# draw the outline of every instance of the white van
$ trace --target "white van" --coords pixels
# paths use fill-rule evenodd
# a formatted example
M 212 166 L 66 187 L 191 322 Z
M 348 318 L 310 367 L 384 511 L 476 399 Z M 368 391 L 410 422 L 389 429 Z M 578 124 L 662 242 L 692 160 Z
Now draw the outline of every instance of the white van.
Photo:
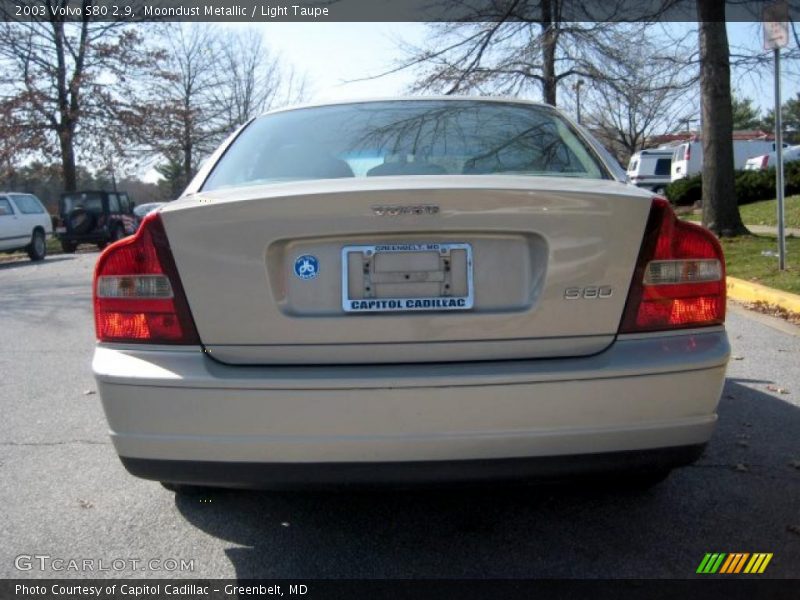
M 671 167 L 671 181 L 675 181 L 701 172 L 703 152 L 702 141 L 697 140 L 680 144 L 674 148 Z M 775 151 L 776 142 L 767 140 L 733 140 L 734 154 L 734 169 L 743 169 L 749 158 Z M 789 145 L 784 143 L 783 148 Z
M 666 148 L 648 149 L 637 152 L 632 155 L 627 168 L 627 176 L 629 181 L 637 186 L 652 190 L 657 193 L 662 193 L 671 180 L 671 165 L 673 153 L 673 148 Z
M 45 258 L 47 237 L 52 234 L 52 224 L 51 217 L 37 197 L 31 194 L 19 193 L 6 193 L 0 192 L 0 252 L 10 252 L 18 250 L 25 250 L 34 262 Z

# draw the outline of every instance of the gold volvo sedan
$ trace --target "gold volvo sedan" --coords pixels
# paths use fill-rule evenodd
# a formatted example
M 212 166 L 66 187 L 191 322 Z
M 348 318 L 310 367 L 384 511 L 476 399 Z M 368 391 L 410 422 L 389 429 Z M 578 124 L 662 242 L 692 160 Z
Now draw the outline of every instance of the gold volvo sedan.
M 610 472 L 650 483 L 698 457 L 712 434 L 730 349 L 724 328 L 726 289 L 721 245 L 709 231 L 677 219 L 666 200 L 625 183 L 625 174 L 591 135 L 553 107 L 518 100 L 446 97 L 331 103 L 275 111 L 254 119 L 232 135 L 205 164 L 180 199 L 147 216 L 136 235 L 109 246 L 96 263 L 94 303 L 97 340 L 93 368 L 116 450 L 129 473 L 167 485 L 273 488 L 564 478 Z

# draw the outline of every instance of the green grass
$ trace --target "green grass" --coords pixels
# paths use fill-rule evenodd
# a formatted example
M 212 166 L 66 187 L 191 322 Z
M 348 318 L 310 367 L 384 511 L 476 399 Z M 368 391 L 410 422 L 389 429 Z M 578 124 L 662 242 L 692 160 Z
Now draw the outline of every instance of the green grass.
M 786 239 L 787 259 L 787 271 L 780 272 L 777 266 L 778 260 L 777 256 L 765 256 L 761 253 L 768 250 L 777 254 L 777 238 L 773 236 L 759 235 L 761 236 L 743 236 L 735 238 L 723 238 L 721 242 L 725 253 L 727 274 L 734 277 L 755 282 L 774 288 L 800 295 L 800 238 L 790 237 Z
M 47 255 L 55 254 L 59 254 L 63 253 L 59 240 L 54 237 L 47 240 Z
M 745 224 L 760 225 L 777 226 L 777 200 L 768 200 L 741 206 L 740 213 Z M 800 228 L 800 195 L 785 197 L 784 211 L 785 217 L 785 227 Z
M 777 227 L 777 201 L 774 199 L 740 206 L 740 212 L 743 222 L 747 225 L 763 225 Z M 784 210 L 785 218 L 785 226 L 789 228 L 800 228 L 800 195 L 795 195 L 785 198 Z M 689 214 L 681 217 L 685 219 L 696 222 L 701 222 L 701 215 Z

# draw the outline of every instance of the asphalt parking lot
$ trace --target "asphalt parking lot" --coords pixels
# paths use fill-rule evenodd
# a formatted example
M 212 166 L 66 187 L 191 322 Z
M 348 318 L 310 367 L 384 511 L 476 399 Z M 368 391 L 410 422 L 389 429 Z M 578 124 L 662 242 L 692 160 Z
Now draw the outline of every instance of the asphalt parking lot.
M 87 573 L 15 568 L 15 557 L 26 555 L 103 560 L 193 560 L 193 571 L 165 571 L 144 567 L 94 572 L 97 576 L 323 578 L 436 577 L 691 577 L 706 552 L 773 552 L 765 577 L 800 577 L 800 329 L 734 309 L 727 320 L 734 354 L 722 400 L 718 430 L 702 459 L 648 492 L 626 492 L 586 485 L 567 488 L 481 488 L 466 490 L 360 493 L 281 493 L 225 491 L 199 497 L 175 496 L 155 483 L 138 480 L 125 473 L 106 435 L 106 425 L 89 367 L 94 343 L 90 282 L 96 253 L 51 257 L 39 265 L 23 261 L 0 265 L 0 479 L 0 532 L 0 577 L 80 577 Z

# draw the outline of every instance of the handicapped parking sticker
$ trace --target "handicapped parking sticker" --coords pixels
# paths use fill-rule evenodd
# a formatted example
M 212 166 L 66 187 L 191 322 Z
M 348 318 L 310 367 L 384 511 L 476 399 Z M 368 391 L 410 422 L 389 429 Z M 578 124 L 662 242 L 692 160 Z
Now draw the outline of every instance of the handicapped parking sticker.
M 312 255 L 302 255 L 297 258 L 294 265 L 294 270 L 295 274 L 298 278 L 306 280 L 316 278 L 319 272 L 319 263 L 317 258 Z

